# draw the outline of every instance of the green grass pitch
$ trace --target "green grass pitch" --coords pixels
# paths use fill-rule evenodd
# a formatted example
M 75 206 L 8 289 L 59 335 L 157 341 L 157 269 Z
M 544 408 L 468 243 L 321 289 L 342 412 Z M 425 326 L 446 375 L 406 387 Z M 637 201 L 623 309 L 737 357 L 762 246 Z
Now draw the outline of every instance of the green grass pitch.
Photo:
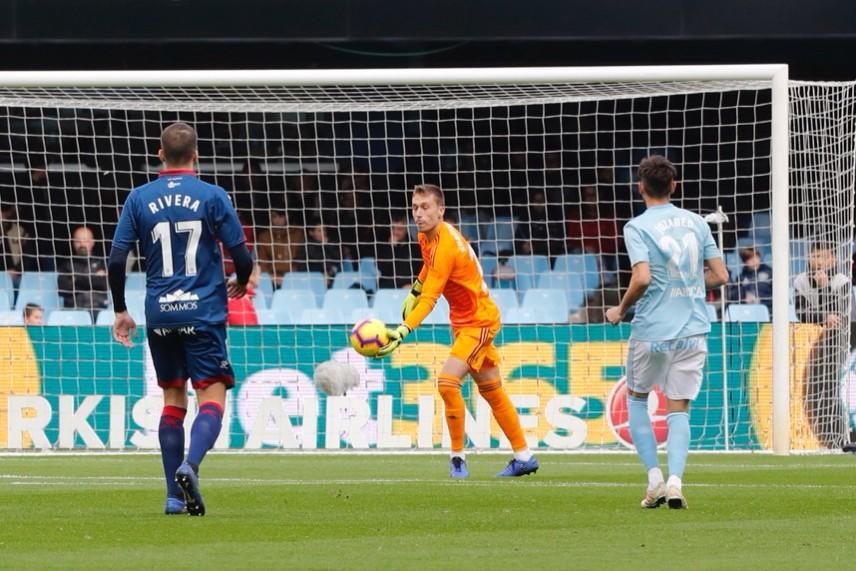
M 498 480 L 492 476 L 504 466 L 506 455 L 470 454 L 471 476 L 469 481 L 450 481 L 444 455 L 294 454 L 214 454 L 207 458 L 200 476 L 209 514 L 201 518 L 162 515 L 164 496 L 159 456 L 142 454 L 79 456 L 57 454 L 0 457 L 0 569 L 88 568 L 194 569 L 605 569 L 609 570 L 856 569 L 856 455 L 778 457 L 764 454 L 691 454 L 685 481 L 689 510 L 643 510 L 638 507 L 644 491 L 644 472 L 632 454 L 542 454 L 539 474 L 515 480 Z

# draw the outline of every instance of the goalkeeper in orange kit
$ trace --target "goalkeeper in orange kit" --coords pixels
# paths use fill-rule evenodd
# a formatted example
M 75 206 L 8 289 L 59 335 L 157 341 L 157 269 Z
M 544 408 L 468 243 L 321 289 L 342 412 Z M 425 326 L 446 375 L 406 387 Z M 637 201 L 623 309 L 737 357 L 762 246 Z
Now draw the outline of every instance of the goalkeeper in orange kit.
M 389 341 L 377 354 L 380 358 L 394 351 L 411 331 L 418 327 L 434 308 L 440 295 L 444 295 L 448 301 L 454 341 L 451 352 L 439 375 L 438 388 L 445 405 L 445 415 L 451 439 L 450 473 L 452 478 L 465 478 L 469 475 L 464 454 L 465 425 L 465 403 L 461 393 L 462 380 L 468 372 L 475 381 L 481 395 L 489 404 L 500 427 L 511 443 L 514 453 L 513 458 L 498 476 L 507 477 L 523 476 L 538 471 L 539 464 L 528 448 L 516 409 L 502 386 L 499 369 L 499 353 L 493 342 L 500 329 L 500 315 L 498 307 L 491 298 L 475 253 L 464 237 L 450 224 L 443 222 L 444 200 L 442 190 L 434 185 L 425 184 L 414 187 L 412 202 L 413 214 L 419 232 L 418 239 L 424 263 L 417 279 L 403 306 L 403 323 L 387 330 Z

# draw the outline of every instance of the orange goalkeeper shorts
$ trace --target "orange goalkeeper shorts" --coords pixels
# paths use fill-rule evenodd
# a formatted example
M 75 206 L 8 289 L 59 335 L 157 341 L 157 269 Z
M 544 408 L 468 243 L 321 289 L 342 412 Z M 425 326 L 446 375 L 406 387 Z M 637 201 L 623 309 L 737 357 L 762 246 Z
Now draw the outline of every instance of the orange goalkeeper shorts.
M 500 362 L 500 358 L 498 350 L 494 343 L 494 338 L 498 334 L 500 326 L 498 324 L 488 327 L 469 327 L 453 328 L 453 335 L 454 339 L 451 354 L 467 363 L 470 370 L 478 372 L 485 367 L 497 366 Z

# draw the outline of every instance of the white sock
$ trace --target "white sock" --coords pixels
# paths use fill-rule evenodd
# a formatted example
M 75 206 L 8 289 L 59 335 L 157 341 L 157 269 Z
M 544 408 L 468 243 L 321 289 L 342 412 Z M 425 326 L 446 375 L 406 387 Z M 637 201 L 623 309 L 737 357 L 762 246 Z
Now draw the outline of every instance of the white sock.
M 667 487 L 675 487 L 679 489 L 677 490 L 680 490 L 682 486 L 682 480 L 676 476 L 671 474 L 667 482 Z
M 530 460 L 533 455 L 530 449 L 526 448 L 519 451 L 515 451 L 513 454 L 514 459 L 522 462 L 526 462 Z
M 453 458 L 457 457 L 463 460 L 465 460 L 465 452 L 463 451 L 455 452 L 457 451 L 451 451 L 450 455 L 450 459 Z
M 662 472 L 659 467 L 655 467 L 648 471 L 648 488 L 655 488 L 659 484 L 664 482 L 664 477 Z

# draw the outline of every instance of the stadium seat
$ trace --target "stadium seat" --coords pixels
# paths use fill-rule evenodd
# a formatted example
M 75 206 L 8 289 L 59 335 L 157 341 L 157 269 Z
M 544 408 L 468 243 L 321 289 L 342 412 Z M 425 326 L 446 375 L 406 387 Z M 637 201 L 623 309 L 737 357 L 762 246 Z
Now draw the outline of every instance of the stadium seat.
M 0 274 L 0 311 L 5 311 L 9 310 L 13 307 L 14 299 L 14 286 L 10 275 L 3 270 Z
M 539 275 L 550 270 L 549 260 L 546 256 L 534 255 L 527 255 L 523 256 L 511 256 L 508 261 L 508 265 L 515 269 L 517 290 L 522 293 L 529 289 L 534 287 Z
M 264 310 L 268 309 L 268 305 L 267 300 L 263 292 L 257 290 L 252 298 L 253 306 L 257 312 L 260 310 Z
M 480 233 L 480 251 L 498 253 L 505 251 L 512 251 L 515 231 L 515 220 L 510 217 L 496 217 L 493 221 L 485 225 L 480 225 L 485 231 L 484 235 Z
M 144 325 L 146 320 L 145 311 L 145 291 L 137 290 L 130 291 L 126 291 L 126 305 L 129 312 L 138 325 Z
M 491 296 L 497 304 L 500 310 L 500 313 L 504 320 L 505 317 L 511 309 L 519 307 L 519 303 L 517 294 L 514 290 L 500 289 L 491 290 Z
M 569 311 L 566 294 L 563 290 L 557 289 L 542 289 L 534 288 L 529 290 L 524 294 L 523 301 L 520 308 L 530 310 L 538 314 L 543 309 L 549 317 L 549 322 L 560 323 L 567 322 Z
M 294 323 L 303 310 L 309 308 L 313 309 L 317 307 L 316 297 L 313 291 L 306 289 L 281 289 L 274 292 L 270 309 L 275 312 L 279 323 Z
M 493 274 L 498 264 L 498 259 L 492 254 L 489 253 L 484 255 L 479 254 L 479 261 L 483 272 L 483 276 L 488 287 L 494 287 L 493 278 Z
M 715 305 L 708 303 L 704 305 L 706 305 L 706 310 L 709 318 L 711 322 L 718 322 L 719 320 L 717 308 Z
M 738 322 L 770 322 L 770 315 L 767 306 L 760 304 L 730 304 L 726 309 L 725 321 Z
M 145 291 L 146 287 L 146 274 L 141 272 L 135 272 L 127 274 L 126 279 L 126 283 L 125 287 L 126 291 L 135 290 L 140 290 Z
M 342 271 L 337 273 L 333 282 L 332 289 L 340 290 L 341 289 L 348 289 L 355 284 L 361 284 L 362 277 L 359 271 Z
M 351 310 L 349 323 L 353 324 L 368 318 L 375 317 L 374 311 L 370 308 L 366 307 L 356 307 Z
M 53 326 L 93 326 L 91 315 L 88 311 L 80 310 L 55 310 L 50 312 L 46 321 L 46 325 Z
M 441 296 L 438 300 L 432 312 L 427 316 L 423 323 L 434 325 L 449 325 L 449 305 L 445 298 Z
M 270 307 L 272 300 L 274 289 L 273 280 L 270 274 L 263 272 L 259 276 L 259 281 L 256 290 L 264 295 L 266 307 Z
M 37 303 L 47 311 L 62 308 L 63 304 L 57 290 L 57 272 L 24 272 L 21 276 L 18 297 L 15 306 L 15 310 L 22 311 L 26 303 Z
M 729 272 L 731 280 L 736 280 L 739 276 L 742 270 L 742 262 L 737 251 L 726 251 L 725 254 L 724 261 Z
M 280 290 L 310 290 L 315 294 L 316 300 L 315 307 L 322 301 L 327 289 L 325 276 L 320 272 L 289 272 L 283 278 Z
M 275 310 L 269 309 L 257 309 L 256 312 L 258 319 L 259 325 L 274 325 L 278 324 L 277 314 Z
M 95 326 L 112 326 L 114 322 L 115 316 L 115 312 L 111 309 L 106 309 L 98 312 L 96 319 Z
M 369 308 L 366 292 L 361 289 L 345 289 L 336 290 L 332 289 L 327 291 L 321 308 L 344 316 L 350 316 L 354 308 Z
M 788 309 L 789 322 L 790 322 L 794 323 L 799 321 L 794 304 L 789 304 Z
M 553 323 L 554 319 L 546 308 L 540 307 L 528 308 L 520 307 L 510 308 L 508 315 L 502 320 L 507 324 L 530 324 Z
M 297 324 L 306 325 L 339 324 L 348 323 L 350 319 L 350 315 L 344 316 L 339 311 L 320 308 L 309 308 L 303 310 L 296 322 Z
M 0 326 L 16 326 L 23 325 L 23 317 L 21 312 L 17 311 L 0 311 Z
M 477 245 L 479 240 L 477 220 L 477 216 L 473 214 L 465 214 L 460 217 L 458 228 L 462 235 L 472 244 Z
M 359 271 L 361 278 L 360 282 L 363 288 L 372 293 L 378 289 L 378 281 L 380 274 L 375 259 L 371 257 L 361 258 L 359 265 Z
M 566 273 L 575 274 L 582 277 L 586 291 L 592 291 L 598 288 L 600 284 L 600 272 L 598 256 L 594 254 L 566 254 L 557 257 L 554 263 L 553 271 L 559 273 Z
M 809 252 L 809 243 L 803 240 L 792 240 L 789 242 L 790 256 L 790 268 L 791 280 L 798 274 L 806 271 Z
M 539 278 L 537 286 L 538 289 L 558 289 L 564 291 L 566 295 L 567 307 L 568 311 L 574 311 L 582 307 L 585 299 L 585 290 L 582 277 L 576 274 L 570 273 L 565 273 L 553 271 L 542 274 Z
M 400 322 L 402 315 L 402 304 L 409 290 L 405 289 L 381 289 L 376 292 L 373 302 L 373 312 L 376 317 L 386 323 L 395 323 Z

